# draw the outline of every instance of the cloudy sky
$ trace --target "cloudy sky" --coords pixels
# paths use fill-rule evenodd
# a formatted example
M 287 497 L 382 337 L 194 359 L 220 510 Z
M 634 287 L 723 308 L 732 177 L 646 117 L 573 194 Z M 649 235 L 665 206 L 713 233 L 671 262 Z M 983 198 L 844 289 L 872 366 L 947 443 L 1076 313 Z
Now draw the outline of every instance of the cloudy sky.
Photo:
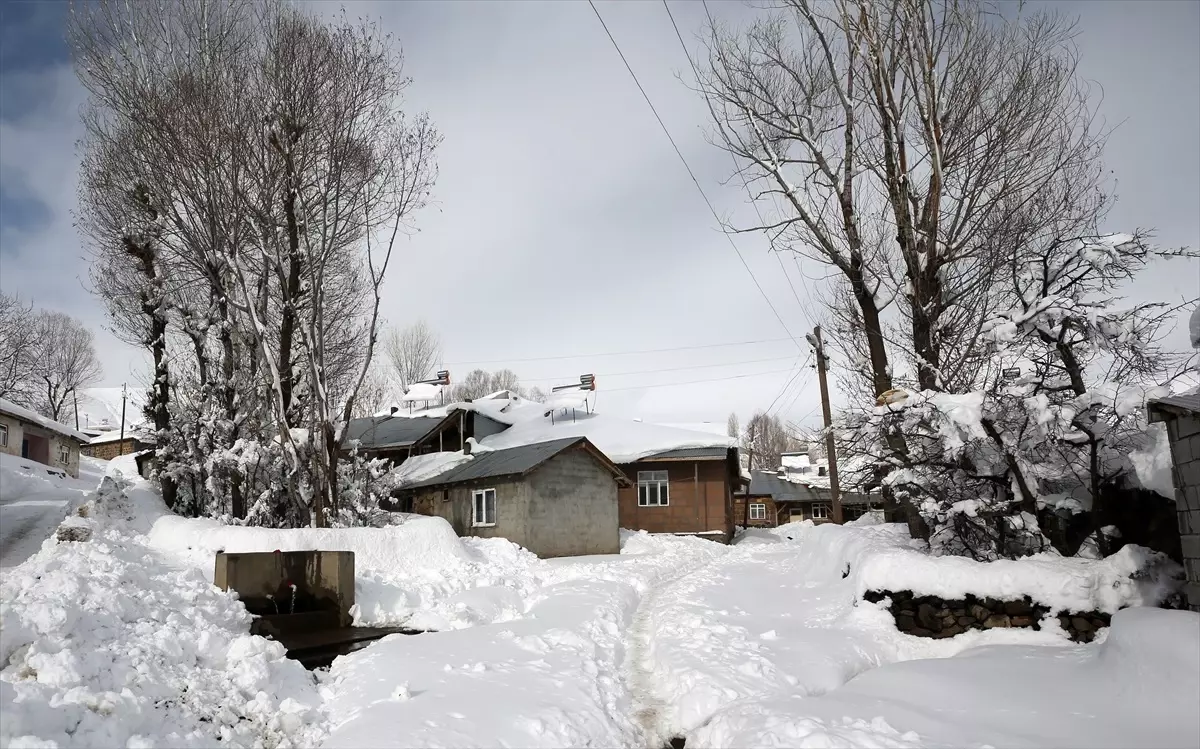
M 563 384 L 588 371 L 597 374 L 601 410 L 665 421 L 723 421 L 731 409 L 745 416 L 772 403 L 785 418 L 813 425 L 819 416 L 815 376 L 796 369 L 803 334 L 814 323 L 810 290 L 819 286 L 823 268 L 776 259 L 759 236 L 741 235 L 735 243 L 784 322 L 777 319 L 705 205 L 586 2 L 391 2 L 352 4 L 351 13 L 378 17 L 403 43 L 411 86 L 409 105 L 429 112 L 445 136 L 435 205 L 418 218 L 420 232 L 403 244 L 400 270 L 388 283 L 385 315 L 401 325 L 423 315 L 441 334 L 450 371 L 509 366 L 531 385 Z M 145 382 L 145 357 L 104 333 L 101 306 L 88 291 L 86 253 L 73 227 L 81 91 L 74 79 L 61 36 L 67 3 L 10 1 L 0 4 L 0 284 L 4 291 L 83 318 L 97 330 L 107 385 Z M 1102 117 L 1116 127 L 1105 156 L 1121 199 L 1109 218 L 1110 228 L 1154 227 L 1163 245 L 1200 245 L 1200 2 L 1062 2 L 1059 8 L 1078 17 L 1082 74 L 1095 83 Z M 754 214 L 740 183 L 722 185 L 732 168 L 728 156 L 706 143 L 704 104 L 678 79 L 687 62 L 660 2 L 601 2 L 599 10 L 722 218 L 747 223 Z M 1200 263 L 1176 263 L 1152 269 L 1129 294 L 1138 299 L 1177 300 L 1200 292 Z M 702 22 L 702 6 L 676 0 L 670 6 L 690 45 Z M 738 22 L 751 12 L 738 2 L 709 3 L 717 15 Z M 1169 340 L 1180 349 L 1188 343 L 1182 325 Z

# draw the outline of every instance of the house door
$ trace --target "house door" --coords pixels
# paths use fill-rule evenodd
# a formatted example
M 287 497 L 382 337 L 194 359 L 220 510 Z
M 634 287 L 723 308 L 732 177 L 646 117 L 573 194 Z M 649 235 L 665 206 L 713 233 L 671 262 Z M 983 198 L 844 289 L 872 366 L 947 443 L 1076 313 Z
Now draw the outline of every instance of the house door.
M 49 441 L 46 437 L 35 435 L 25 435 L 22 444 L 22 457 L 45 464 L 49 464 L 50 451 L 49 450 Z

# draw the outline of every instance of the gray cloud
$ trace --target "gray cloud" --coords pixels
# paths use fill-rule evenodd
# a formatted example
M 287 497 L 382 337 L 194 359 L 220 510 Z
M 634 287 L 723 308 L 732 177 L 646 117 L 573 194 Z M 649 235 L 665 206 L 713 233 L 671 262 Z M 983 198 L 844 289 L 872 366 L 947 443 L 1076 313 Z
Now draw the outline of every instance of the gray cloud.
M 785 334 L 706 208 L 589 7 L 583 3 L 353 3 L 348 14 L 377 17 L 405 46 L 410 108 L 428 110 L 445 135 L 436 205 L 418 217 L 419 232 L 402 243 L 397 269 L 388 284 L 385 316 L 399 325 L 423 315 L 443 334 L 448 362 L 570 355 L 780 338 Z M 1165 244 L 1199 243 L 1200 176 L 1196 4 L 1064 3 L 1065 11 L 1082 14 L 1083 74 L 1104 84 L 1103 114 L 1111 122 L 1124 121 L 1110 142 L 1108 157 L 1122 195 L 1112 227 L 1156 226 Z M 0 121 L 0 181 L 6 190 L 46 205 L 45 220 L 0 227 L 2 286 L 101 325 L 100 305 L 80 288 L 87 271 L 70 217 L 75 201 L 77 108 L 83 97 L 65 64 L 30 72 L 3 71 L 3 86 L 39 94 L 18 118 L 7 105 Z M 586 357 L 510 364 L 532 384 L 552 385 L 544 379 L 593 371 L 599 376 L 601 409 L 644 418 L 722 421 L 730 409 L 745 415 L 770 403 L 789 378 L 789 373 L 641 390 L 625 388 L 790 369 L 798 348 L 787 340 L 748 346 L 613 357 Z M 722 218 L 748 224 L 755 215 L 740 184 L 721 184 L 732 168 L 727 156 L 705 142 L 706 109 L 676 76 L 688 66 L 660 3 L 605 3 L 600 10 Z M 763 238 L 746 235 L 736 243 L 794 336 L 811 326 Z M 1143 298 L 1173 298 L 1200 289 L 1200 265 L 1179 265 L 1155 270 L 1132 292 Z M 142 367 L 144 357 L 103 334 L 106 384 L 117 384 Z M 785 416 L 816 423 L 816 380 L 806 371 L 784 399 Z M 704 17 L 699 4 L 675 2 L 671 6 L 689 44 Z M 725 366 L 626 377 L 611 374 L 718 363 Z M 738 3 L 709 4 L 734 20 L 748 12 Z M 807 291 L 789 258 L 787 265 L 802 300 Z M 809 278 L 824 276 L 824 269 L 801 261 Z M 473 365 L 458 363 L 451 368 L 460 375 Z

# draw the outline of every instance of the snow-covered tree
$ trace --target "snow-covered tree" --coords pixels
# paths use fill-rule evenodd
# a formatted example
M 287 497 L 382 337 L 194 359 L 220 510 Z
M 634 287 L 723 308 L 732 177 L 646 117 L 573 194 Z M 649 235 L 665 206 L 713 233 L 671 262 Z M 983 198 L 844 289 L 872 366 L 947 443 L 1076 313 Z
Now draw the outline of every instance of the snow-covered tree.
M 0 292 L 0 397 L 28 407 L 32 405 L 30 400 L 37 341 L 33 305 L 24 303 L 16 296 Z
M 381 288 L 395 239 L 428 198 L 438 137 L 424 116 L 406 117 L 399 104 L 406 83 L 393 42 L 369 25 L 340 20 L 328 24 L 283 3 L 266 0 L 183 0 L 163 7 L 107 0 L 82 7 L 72 16 L 71 37 L 80 79 L 89 93 L 80 219 L 100 261 L 92 279 L 108 303 L 114 329 L 150 348 L 156 365 L 150 406 L 160 438 L 156 467 L 165 491 L 176 478 L 191 487 L 181 502 L 189 512 L 229 513 L 250 522 L 322 525 L 337 508 L 343 429 L 374 359 Z

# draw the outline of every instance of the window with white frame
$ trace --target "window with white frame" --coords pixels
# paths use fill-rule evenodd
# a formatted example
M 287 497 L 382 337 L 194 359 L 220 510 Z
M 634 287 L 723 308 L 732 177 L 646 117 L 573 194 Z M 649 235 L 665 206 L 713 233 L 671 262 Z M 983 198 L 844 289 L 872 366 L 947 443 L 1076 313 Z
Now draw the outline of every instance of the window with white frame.
M 750 520 L 766 520 L 766 503 L 751 503 L 749 509 L 749 516 Z
M 0 447 L 8 447 L 8 426 L 0 423 Z
M 483 489 L 472 491 L 473 507 L 472 526 L 477 527 L 487 527 L 496 525 L 496 489 Z
M 59 459 L 61 463 L 66 464 L 70 463 L 70 449 L 68 445 L 64 444 L 59 444 Z
M 638 471 L 637 475 L 638 483 L 638 505 L 645 507 L 667 506 L 669 502 L 669 483 L 667 471 Z
M 829 504 L 821 503 L 814 503 L 812 506 L 812 519 L 827 519 L 831 517 L 831 507 Z

